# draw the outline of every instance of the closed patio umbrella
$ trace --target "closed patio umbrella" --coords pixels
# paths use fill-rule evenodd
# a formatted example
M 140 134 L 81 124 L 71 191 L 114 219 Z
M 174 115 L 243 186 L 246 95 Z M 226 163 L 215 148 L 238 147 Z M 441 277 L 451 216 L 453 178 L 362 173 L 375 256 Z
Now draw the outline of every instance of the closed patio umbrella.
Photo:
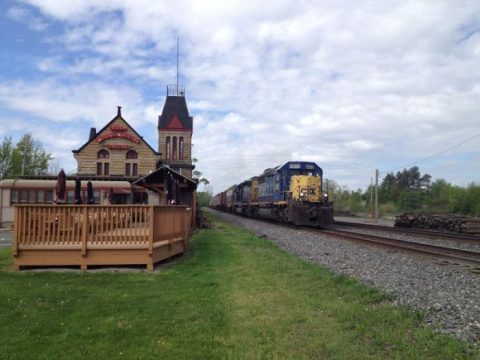
M 109 203 L 112 204 L 113 204 L 114 200 L 114 192 L 113 187 L 110 187 L 109 193 L 108 195 Z
M 87 186 L 87 203 L 90 204 L 94 204 L 94 196 L 93 185 L 91 181 L 88 181 Z
M 57 177 L 56 190 L 56 203 L 59 204 L 65 204 L 66 200 L 66 176 L 64 171 L 63 168 L 62 168 Z
M 75 183 L 75 196 L 74 203 L 77 204 L 82 204 L 81 189 L 81 180 L 78 178 L 76 178 Z

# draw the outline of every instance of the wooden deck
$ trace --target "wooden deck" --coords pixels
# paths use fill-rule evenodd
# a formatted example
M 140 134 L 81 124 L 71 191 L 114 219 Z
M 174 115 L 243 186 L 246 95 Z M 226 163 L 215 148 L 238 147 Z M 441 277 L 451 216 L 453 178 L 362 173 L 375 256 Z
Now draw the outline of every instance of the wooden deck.
M 14 270 L 19 270 L 21 266 L 79 266 L 82 270 L 94 265 L 122 265 L 145 264 L 148 270 L 152 271 L 155 263 L 159 261 L 184 252 L 187 246 L 190 232 L 191 210 L 185 206 L 112 205 L 105 206 L 71 205 L 52 205 L 48 206 L 20 205 L 15 208 L 13 255 Z

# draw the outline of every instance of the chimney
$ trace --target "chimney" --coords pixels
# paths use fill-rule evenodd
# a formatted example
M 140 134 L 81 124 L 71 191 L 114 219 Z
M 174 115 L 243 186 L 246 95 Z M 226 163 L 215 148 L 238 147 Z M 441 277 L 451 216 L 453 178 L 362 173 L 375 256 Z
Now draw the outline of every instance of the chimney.
M 117 116 L 121 117 L 121 106 L 117 106 Z
M 96 128 L 91 127 L 93 128 L 90 129 L 89 141 L 91 141 L 96 135 Z

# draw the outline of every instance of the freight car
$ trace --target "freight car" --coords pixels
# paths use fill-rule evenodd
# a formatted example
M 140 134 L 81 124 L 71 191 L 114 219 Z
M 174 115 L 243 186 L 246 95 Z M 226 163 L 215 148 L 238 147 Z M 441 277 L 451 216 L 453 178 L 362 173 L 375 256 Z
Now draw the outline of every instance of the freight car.
M 219 210 L 227 211 L 253 217 L 271 218 L 278 221 L 300 225 L 306 225 L 325 228 L 331 225 L 333 221 L 333 206 L 326 193 L 322 192 L 322 183 L 323 171 L 318 165 L 312 162 L 293 161 L 274 168 L 266 169 L 261 175 L 242 182 L 214 196 L 211 201 L 210 206 Z

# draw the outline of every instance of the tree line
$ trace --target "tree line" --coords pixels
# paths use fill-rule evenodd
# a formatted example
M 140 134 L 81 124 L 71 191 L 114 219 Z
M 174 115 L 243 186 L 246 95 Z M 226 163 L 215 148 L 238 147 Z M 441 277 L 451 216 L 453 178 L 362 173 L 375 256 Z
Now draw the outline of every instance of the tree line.
M 39 141 L 34 139 L 31 134 L 25 134 L 15 145 L 13 142 L 11 136 L 5 136 L 0 146 L 0 179 L 15 178 L 21 175 L 45 175 L 49 173 L 49 167 L 53 159 L 52 155 L 44 150 L 42 145 Z
M 386 215 L 404 212 L 449 213 L 476 216 L 480 216 L 480 185 L 473 182 L 464 187 L 449 183 L 444 179 L 437 179 L 433 182 L 430 174 L 421 174 L 419 167 L 415 166 L 395 173 L 391 172 L 385 175 L 379 186 L 378 193 L 380 215 Z M 339 186 L 335 181 L 327 180 L 329 193 L 334 204 L 335 210 L 338 214 L 347 213 L 373 213 L 374 187 L 370 185 L 365 191 L 360 190 L 351 191 L 347 188 Z

